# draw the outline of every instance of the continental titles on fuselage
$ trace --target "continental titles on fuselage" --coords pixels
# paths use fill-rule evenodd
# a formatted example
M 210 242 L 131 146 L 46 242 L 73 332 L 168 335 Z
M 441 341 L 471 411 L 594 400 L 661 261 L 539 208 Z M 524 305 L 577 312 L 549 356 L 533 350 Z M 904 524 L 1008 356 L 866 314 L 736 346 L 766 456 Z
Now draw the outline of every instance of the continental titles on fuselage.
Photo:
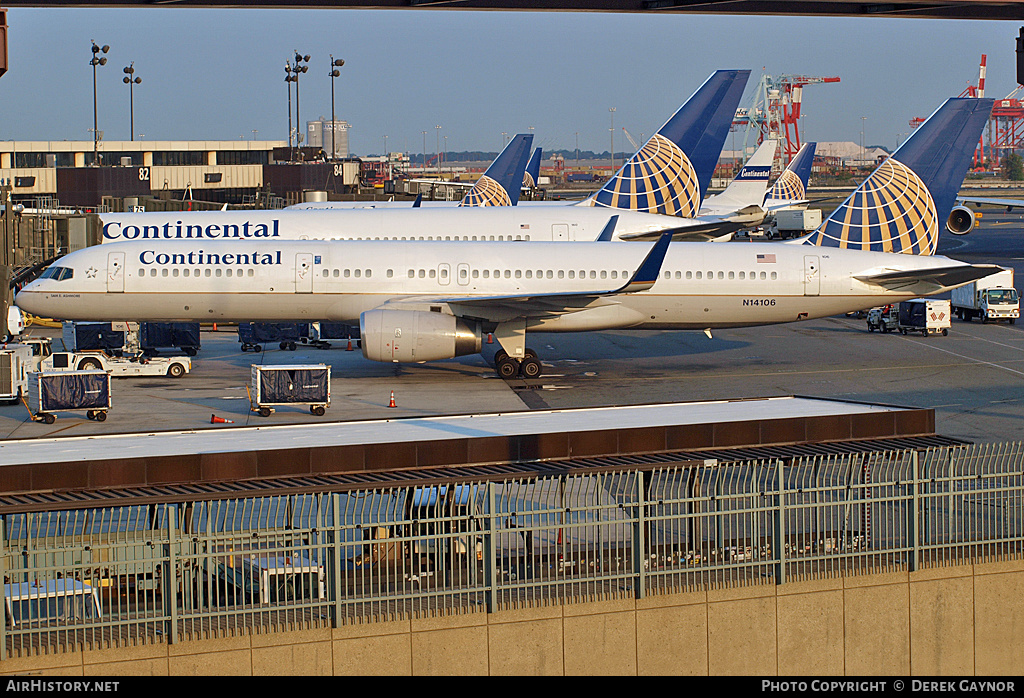
M 270 224 L 247 221 L 241 224 L 184 225 L 181 220 L 173 224 L 169 222 L 160 225 L 127 225 L 114 221 L 104 224 L 103 237 L 109 240 L 124 239 L 128 240 L 143 239 L 178 239 L 273 238 L 279 237 L 279 219 L 273 219 Z
M 282 265 L 282 252 L 278 250 L 272 253 L 255 252 L 251 254 L 237 253 L 213 254 L 200 250 L 187 253 L 167 253 L 159 252 L 150 249 L 142 251 L 139 256 L 140 263 L 144 265 L 179 266 L 205 266 L 242 265 Z

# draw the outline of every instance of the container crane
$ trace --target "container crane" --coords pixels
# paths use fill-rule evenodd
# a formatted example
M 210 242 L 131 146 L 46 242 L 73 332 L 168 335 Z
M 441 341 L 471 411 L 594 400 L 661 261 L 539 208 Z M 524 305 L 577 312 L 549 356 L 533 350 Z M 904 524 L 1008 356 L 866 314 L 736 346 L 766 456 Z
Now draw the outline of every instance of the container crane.
M 744 140 L 744 152 L 746 152 L 747 142 L 752 132 L 756 133 L 756 144 L 760 144 L 766 139 L 778 139 L 782 146 L 777 152 L 775 169 L 779 169 L 790 162 L 802 145 L 799 132 L 799 121 L 801 114 L 803 88 L 809 84 L 840 83 L 840 77 L 824 77 L 801 75 L 772 76 L 765 74 L 761 77 L 749 107 L 738 110 L 734 119 L 734 127 L 746 126 L 747 131 Z

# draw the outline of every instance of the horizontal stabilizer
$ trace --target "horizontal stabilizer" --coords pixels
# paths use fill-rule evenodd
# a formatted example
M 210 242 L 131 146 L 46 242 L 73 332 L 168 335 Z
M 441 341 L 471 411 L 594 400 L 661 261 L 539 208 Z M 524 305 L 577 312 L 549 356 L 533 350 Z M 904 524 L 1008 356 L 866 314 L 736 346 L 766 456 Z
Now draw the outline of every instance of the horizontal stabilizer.
M 1002 271 L 1002 268 L 996 265 L 981 264 L 977 265 L 959 265 L 926 269 L 905 270 L 853 277 L 863 282 L 875 284 L 891 290 L 900 290 L 916 284 L 927 284 L 932 285 L 939 289 L 948 289 L 957 287 Z
M 717 220 L 712 222 L 653 231 L 620 234 L 620 240 L 629 241 L 647 241 L 660 238 L 666 234 L 671 234 L 672 241 L 709 241 L 742 229 L 747 225 L 743 223 L 725 220 Z

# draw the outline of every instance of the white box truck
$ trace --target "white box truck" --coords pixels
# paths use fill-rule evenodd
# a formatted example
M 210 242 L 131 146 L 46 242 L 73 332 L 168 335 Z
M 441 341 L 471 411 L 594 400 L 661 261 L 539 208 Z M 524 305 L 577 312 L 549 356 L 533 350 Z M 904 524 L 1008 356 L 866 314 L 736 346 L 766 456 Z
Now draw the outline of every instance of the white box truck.
M 821 224 L 822 220 L 820 209 L 782 209 L 774 212 L 774 218 L 766 234 L 769 239 L 775 238 L 784 239 L 791 237 L 799 237 L 818 228 Z
M 1020 315 L 1019 295 L 1014 286 L 1014 270 L 1005 268 L 1001 271 L 953 290 L 951 296 L 952 311 L 960 320 L 969 321 L 976 316 L 984 322 L 991 321 L 1007 321 L 1012 325 Z

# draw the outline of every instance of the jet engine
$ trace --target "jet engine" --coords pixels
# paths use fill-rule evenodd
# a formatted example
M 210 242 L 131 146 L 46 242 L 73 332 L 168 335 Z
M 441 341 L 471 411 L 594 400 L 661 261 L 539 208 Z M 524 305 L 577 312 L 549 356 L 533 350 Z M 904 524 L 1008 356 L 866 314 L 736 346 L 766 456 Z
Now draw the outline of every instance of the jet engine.
M 362 312 L 360 319 L 360 333 L 363 356 L 371 360 L 385 362 L 421 362 L 452 358 L 481 352 L 483 332 L 479 324 L 442 313 L 411 310 L 376 310 Z
M 965 206 L 961 205 L 953 208 L 950 213 L 946 225 L 948 231 L 955 235 L 964 235 L 972 231 L 975 225 L 975 216 L 973 212 Z

